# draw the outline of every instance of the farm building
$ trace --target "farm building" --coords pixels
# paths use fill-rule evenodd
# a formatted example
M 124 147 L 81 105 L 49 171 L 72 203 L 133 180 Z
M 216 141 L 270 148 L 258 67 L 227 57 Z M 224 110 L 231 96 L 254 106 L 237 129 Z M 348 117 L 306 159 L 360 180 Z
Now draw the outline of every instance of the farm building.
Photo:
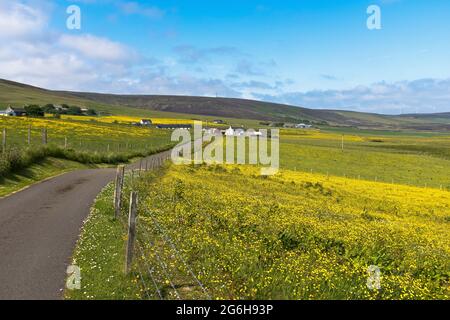
M 18 117 L 22 116 L 26 116 L 27 114 L 25 110 L 26 109 L 11 107 L 11 106 L 6 109 L 7 110 L 1 111 L 0 112 L 0 116 L 14 116 Z
M 245 135 L 245 130 L 242 128 L 234 128 L 230 126 L 229 129 L 226 130 L 225 133 L 226 136 L 241 136 Z
M 253 130 L 254 129 L 249 129 L 248 131 L 247 129 L 246 136 L 251 137 L 261 136 L 263 135 L 262 132 Z
M 203 130 L 206 135 L 210 135 L 215 136 L 222 135 L 222 131 L 220 129 L 216 128 L 204 128 Z
M 305 124 L 303 123 L 299 123 L 301 124 L 297 124 L 296 123 L 295 128 L 304 129 L 308 129 L 312 128 L 312 125 Z
M 158 124 L 156 127 L 156 128 L 161 129 L 173 129 L 171 130 L 177 129 L 181 129 L 190 130 L 192 127 L 192 125 L 184 124 Z
M 152 120 L 148 119 L 141 119 L 140 121 L 140 125 L 147 126 L 153 125 L 152 124 Z

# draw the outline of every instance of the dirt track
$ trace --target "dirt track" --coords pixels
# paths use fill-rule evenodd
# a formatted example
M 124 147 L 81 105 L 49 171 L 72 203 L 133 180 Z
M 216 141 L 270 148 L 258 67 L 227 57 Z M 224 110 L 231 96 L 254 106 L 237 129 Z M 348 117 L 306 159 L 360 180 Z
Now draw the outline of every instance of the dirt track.
M 115 169 L 98 169 L 96 170 L 84 170 L 71 172 L 32 186 L 22 191 L 0 200 L 0 299 L 61 299 L 66 276 L 66 269 L 70 262 L 71 257 L 83 223 L 87 216 L 95 198 L 104 186 L 115 178 Z M 147 166 L 158 165 L 161 158 L 168 155 L 168 151 L 145 159 L 142 164 L 144 170 L 147 159 Z M 128 166 L 128 170 L 139 168 L 140 162 Z

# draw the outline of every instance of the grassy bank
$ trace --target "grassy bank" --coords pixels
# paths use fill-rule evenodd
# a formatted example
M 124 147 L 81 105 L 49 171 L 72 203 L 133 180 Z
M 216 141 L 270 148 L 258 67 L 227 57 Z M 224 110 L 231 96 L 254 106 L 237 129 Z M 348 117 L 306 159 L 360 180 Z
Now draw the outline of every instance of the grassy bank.
M 97 165 L 87 165 L 72 161 L 62 159 L 58 159 L 49 157 L 35 163 L 23 169 L 17 170 L 13 173 L 10 173 L 0 178 L 0 198 L 22 189 L 26 187 L 49 178 L 72 170 L 97 168 Z
M 0 156 L 0 178 L 12 173 L 25 169 L 31 165 L 50 157 L 69 160 L 78 162 L 82 164 L 108 164 L 112 165 L 127 162 L 131 159 L 148 156 L 160 152 L 170 149 L 174 144 L 168 144 L 157 147 L 151 148 L 147 150 L 122 152 L 117 153 L 87 152 L 62 148 L 55 145 L 51 145 L 21 149 L 17 149 L 9 150 L 1 155 Z

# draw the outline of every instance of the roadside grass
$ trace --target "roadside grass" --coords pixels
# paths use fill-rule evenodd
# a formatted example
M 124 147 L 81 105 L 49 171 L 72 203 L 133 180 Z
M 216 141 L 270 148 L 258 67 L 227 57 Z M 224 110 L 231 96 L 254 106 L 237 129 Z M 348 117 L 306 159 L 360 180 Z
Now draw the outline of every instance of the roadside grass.
M 17 171 L 0 178 L 0 198 L 22 189 L 28 186 L 57 175 L 74 170 L 81 169 L 89 169 L 96 168 L 99 166 L 82 164 L 74 161 L 53 158 L 49 157 L 31 165 L 26 168 Z
M 147 156 L 167 150 L 173 147 L 173 144 L 169 144 L 165 146 L 158 147 L 140 151 L 132 151 L 116 153 L 104 153 L 80 151 L 76 151 L 72 149 L 66 149 L 51 144 L 45 146 L 22 149 L 10 150 L 0 155 L 0 177 L 22 170 L 33 164 L 46 158 L 51 157 L 76 161 L 83 164 L 105 164 L 110 165 L 129 162 L 129 160 Z
M 79 266 L 81 270 L 81 290 L 65 290 L 65 299 L 74 300 L 87 300 L 91 299 L 114 300 L 118 300 L 141 299 L 143 290 L 139 278 L 138 272 L 134 272 L 128 276 L 124 274 L 126 231 L 122 222 L 114 220 L 114 209 L 112 203 L 114 191 L 114 185 L 109 183 L 98 196 L 84 225 L 73 256 L 72 264 Z

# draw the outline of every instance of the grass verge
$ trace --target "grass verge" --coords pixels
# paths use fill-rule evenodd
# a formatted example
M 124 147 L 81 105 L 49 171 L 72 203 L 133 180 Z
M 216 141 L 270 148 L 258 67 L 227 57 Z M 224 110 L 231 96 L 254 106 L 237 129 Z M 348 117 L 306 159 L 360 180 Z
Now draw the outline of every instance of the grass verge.
M 91 210 L 91 214 L 85 222 L 82 232 L 73 256 L 73 264 L 79 266 L 81 270 L 81 290 L 66 290 L 65 295 L 65 299 L 76 300 L 87 300 L 91 299 L 108 300 L 121 300 L 140 299 L 142 295 L 142 290 L 139 284 L 139 276 L 136 272 L 128 276 L 124 274 L 124 260 L 126 233 L 122 223 L 113 219 L 114 215 L 114 209 L 112 203 L 114 191 L 114 185 L 109 183 L 98 196 Z
M 10 173 L 0 178 L 0 198 L 20 190 L 26 187 L 44 180 L 72 170 L 96 168 L 99 166 L 82 164 L 74 161 L 49 157 L 31 165 L 26 168 L 18 170 L 14 173 Z

